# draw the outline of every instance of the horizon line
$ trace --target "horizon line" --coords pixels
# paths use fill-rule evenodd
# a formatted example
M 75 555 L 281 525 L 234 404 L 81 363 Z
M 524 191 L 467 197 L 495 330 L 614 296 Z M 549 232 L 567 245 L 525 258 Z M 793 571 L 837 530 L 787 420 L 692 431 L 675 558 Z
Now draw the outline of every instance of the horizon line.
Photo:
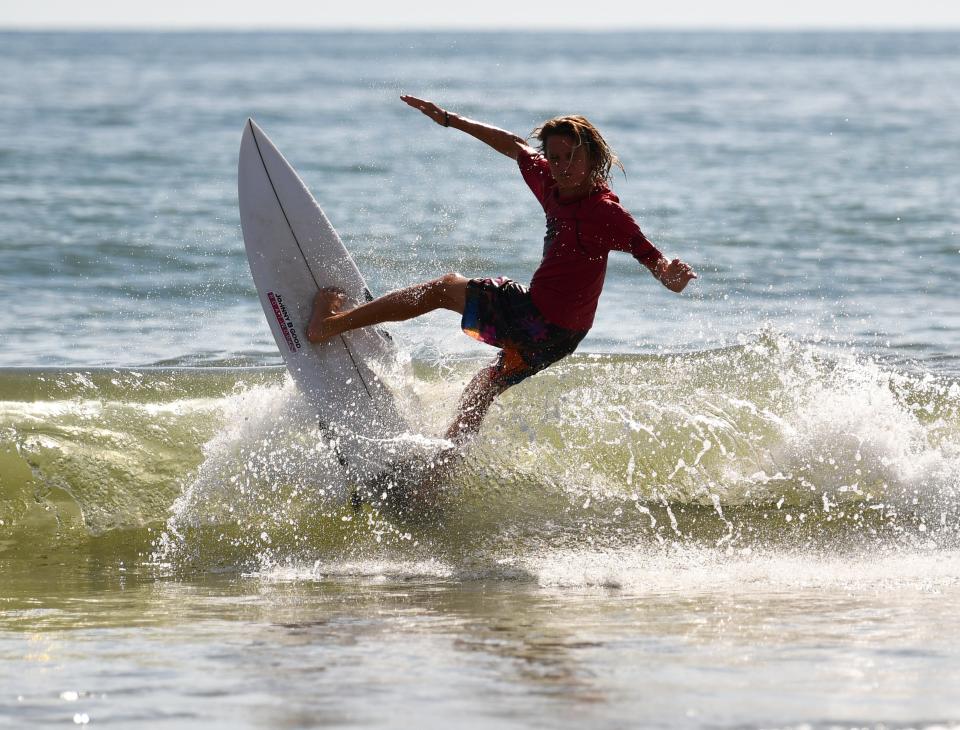
M 520 27 L 484 26 L 382 26 L 344 25 L 340 26 L 242 25 L 208 24 L 184 25 L 14 25 L 6 26 L 0 23 L 0 32 L 11 33 L 235 33 L 454 33 L 507 33 L 543 34 L 554 33 L 587 34 L 594 33 L 625 34 L 640 32 L 663 33 L 937 33 L 947 34 L 960 32 L 960 24 L 942 27 L 931 25 L 812 25 L 808 24 L 788 25 L 715 25 L 693 26 L 669 25 L 640 25 L 629 27 L 612 27 L 600 26 L 587 28 L 562 26 L 545 27 L 541 26 Z

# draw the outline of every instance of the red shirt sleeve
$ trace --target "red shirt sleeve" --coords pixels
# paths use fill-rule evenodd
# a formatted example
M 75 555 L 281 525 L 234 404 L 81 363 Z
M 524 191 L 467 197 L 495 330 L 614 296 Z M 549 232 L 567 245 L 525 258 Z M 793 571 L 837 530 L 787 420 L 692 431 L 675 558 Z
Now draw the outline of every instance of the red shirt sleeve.
M 522 148 L 518 154 L 517 161 L 522 177 L 542 206 L 549 195 L 549 190 L 556 184 L 549 170 L 549 164 L 543 156 L 529 149 Z
M 662 256 L 661 252 L 647 239 L 630 213 L 615 200 L 608 200 L 606 202 L 606 217 L 612 229 L 612 250 L 631 253 L 635 259 L 648 268 L 652 268 Z

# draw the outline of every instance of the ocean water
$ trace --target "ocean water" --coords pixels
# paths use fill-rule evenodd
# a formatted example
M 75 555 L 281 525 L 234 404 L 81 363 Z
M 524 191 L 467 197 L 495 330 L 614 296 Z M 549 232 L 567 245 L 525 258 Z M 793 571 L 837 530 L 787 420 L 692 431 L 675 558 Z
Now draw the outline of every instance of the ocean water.
M 0 34 L 0 53 L 0 726 L 111 725 L 118 727 L 495 727 L 924 728 L 960 726 L 960 475 L 960 211 L 960 33 L 334 34 Z M 452 271 L 528 281 L 542 249 L 543 215 L 510 161 L 457 132 L 440 128 L 398 101 L 401 92 L 424 96 L 461 113 L 524 134 L 555 113 L 585 113 L 600 127 L 627 167 L 612 185 L 658 247 L 691 263 L 701 275 L 680 297 L 664 290 L 627 255 L 613 256 L 595 327 L 576 355 L 504 394 L 428 513 L 414 515 L 351 507 L 332 452 L 281 364 L 247 270 L 236 204 L 236 159 L 244 121 L 254 117 L 305 178 L 377 293 Z M 455 315 L 437 313 L 391 328 L 402 349 L 390 381 L 424 445 L 442 431 L 469 376 L 493 353 L 459 333 Z

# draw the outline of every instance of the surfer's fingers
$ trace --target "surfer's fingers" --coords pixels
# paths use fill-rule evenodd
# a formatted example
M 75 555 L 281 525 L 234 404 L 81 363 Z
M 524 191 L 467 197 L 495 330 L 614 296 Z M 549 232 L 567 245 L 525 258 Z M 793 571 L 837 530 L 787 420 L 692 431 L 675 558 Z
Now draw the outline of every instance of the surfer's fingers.
M 696 274 L 693 271 L 692 267 L 678 258 L 672 261 L 671 264 L 673 266 L 681 273 L 685 275 L 692 275 L 693 278 L 696 278 Z
M 400 97 L 404 102 L 413 107 L 428 115 L 431 115 L 435 112 L 439 113 L 441 110 L 437 105 L 430 101 L 407 95 L 405 95 Z
M 443 111 L 439 106 L 432 102 L 424 100 L 418 100 L 419 102 L 416 106 L 421 112 L 430 117 L 439 123 L 443 116 Z

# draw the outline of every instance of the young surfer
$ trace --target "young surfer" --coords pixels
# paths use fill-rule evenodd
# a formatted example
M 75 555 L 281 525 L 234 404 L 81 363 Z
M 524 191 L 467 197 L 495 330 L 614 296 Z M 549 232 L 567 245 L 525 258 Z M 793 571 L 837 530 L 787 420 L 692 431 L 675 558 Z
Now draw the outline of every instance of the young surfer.
M 623 167 L 596 128 L 582 116 L 562 116 L 546 121 L 531 134 L 541 143 L 535 150 L 517 135 L 449 112 L 431 102 L 404 95 L 400 99 L 441 125 L 463 131 L 518 162 L 520 172 L 546 213 L 547 225 L 541 262 L 528 288 L 506 278 L 468 279 L 456 272 L 399 290 L 348 310 L 341 291 L 327 288 L 317 293 L 307 333 L 310 342 L 322 342 L 346 331 L 390 321 L 403 321 L 443 307 L 461 314 L 461 327 L 467 335 L 501 349 L 494 362 L 474 376 L 461 397 L 457 415 L 445 437 L 460 444 L 477 431 L 493 400 L 506 389 L 572 353 L 592 325 L 603 283 L 609 251 L 628 251 L 668 289 L 680 293 L 697 274 L 680 259 L 668 260 L 650 243 L 607 185 L 612 166 Z

